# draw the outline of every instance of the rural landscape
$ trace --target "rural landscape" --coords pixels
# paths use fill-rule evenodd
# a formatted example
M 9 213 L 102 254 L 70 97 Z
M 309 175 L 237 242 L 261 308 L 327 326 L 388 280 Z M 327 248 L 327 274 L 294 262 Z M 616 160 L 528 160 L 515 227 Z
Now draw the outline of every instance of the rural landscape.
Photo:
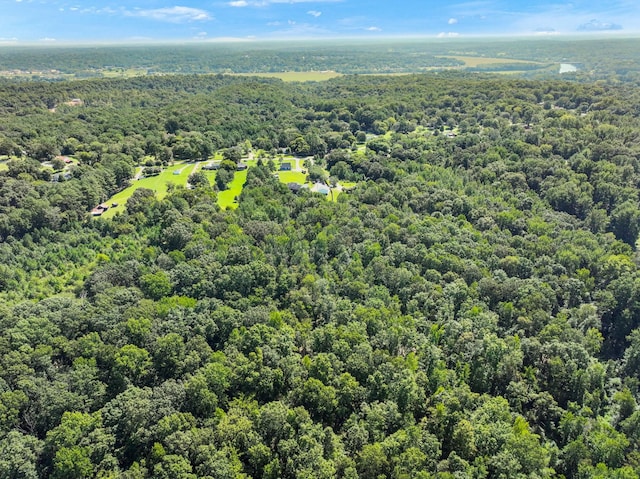
M 454 39 L 330 42 L 101 46 L 0 46 L 0 478 L 218 479 L 239 478 L 630 479 L 640 477 L 640 56 L 640 38 Z

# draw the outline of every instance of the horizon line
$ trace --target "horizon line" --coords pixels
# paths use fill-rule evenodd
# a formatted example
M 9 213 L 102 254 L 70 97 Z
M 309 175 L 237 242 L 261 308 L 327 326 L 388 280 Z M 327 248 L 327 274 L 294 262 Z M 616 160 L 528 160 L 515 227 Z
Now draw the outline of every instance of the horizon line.
M 228 37 L 168 39 L 140 38 L 131 38 L 120 40 L 109 39 L 103 40 L 61 40 L 49 39 L 21 41 L 17 39 L 0 39 L 0 48 L 9 47 L 44 47 L 53 48 L 58 47 L 135 46 L 188 45 L 272 43 L 289 42 L 295 41 L 316 43 L 344 41 L 354 41 L 370 43 L 389 41 L 424 41 L 453 42 L 478 39 L 491 40 L 517 40 L 521 39 L 534 40 L 595 40 L 604 38 L 627 39 L 640 38 L 640 32 L 607 31 L 587 32 L 539 32 L 491 34 L 461 34 L 451 35 L 446 33 L 430 34 L 394 34 L 374 36 L 361 35 L 355 36 L 330 36 L 290 37 L 286 36 L 276 37 Z

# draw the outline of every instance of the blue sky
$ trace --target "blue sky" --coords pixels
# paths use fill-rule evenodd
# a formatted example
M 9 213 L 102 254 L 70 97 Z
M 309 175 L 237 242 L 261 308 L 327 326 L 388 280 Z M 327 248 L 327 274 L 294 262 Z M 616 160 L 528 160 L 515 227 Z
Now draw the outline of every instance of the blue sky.
M 0 44 L 27 43 L 81 43 L 101 41 L 116 42 L 178 40 L 210 41 L 223 40 L 366 37 L 421 36 L 446 37 L 461 37 L 479 35 L 545 35 L 601 32 L 622 33 L 638 33 L 640 29 L 640 0 L 576 0 L 572 2 L 517 0 L 424 1 L 337 0 L 144 0 L 99 2 L 92 0 L 0 0 Z

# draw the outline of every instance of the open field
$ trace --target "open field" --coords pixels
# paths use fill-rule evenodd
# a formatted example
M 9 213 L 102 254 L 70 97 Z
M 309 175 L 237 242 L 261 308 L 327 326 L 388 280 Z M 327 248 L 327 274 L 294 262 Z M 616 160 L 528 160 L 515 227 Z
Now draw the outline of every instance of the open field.
M 280 182 L 287 184 L 288 183 L 295 183 L 304 184 L 306 181 L 306 174 L 301 172 L 291 171 L 278 171 L 276 173 Z
M 310 71 L 306 72 L 277 72 L 255 73 L 235 73 L 230 75 L 239 76 L 255 76 L 280 79 L 286 82 L 298 82 L 321 81 L 329 80 L 329 79 L 341 76 L 343 75 L 334 71 Z
M 247 174 L 247 170 L 242 171 L 237 171 L 234 176 L 234 178 L 230 184 L 228 189 L 218 193 L 218 204 L 222 209 L 238 207 L 235 201 L 236 196 L 239 196 L 242 191 L 243 186 L 246 181 Z
M 464 62 L 464 66 L 471 68 L 493 65 L 516 64 L 543 65 L 542 63 L 534 61 L 522 60 L 499 57 L 478 57 L 472 56 L 444 55 L 438 57 L 443 58 L 452 58 Z
M 124 211 L 126 202 L 137 188 L 147 188 L 153 190 L 158 198 L 163 198 L 167 194 L 169 182 L 178 185 L 186 185 L 188 177 L 194 168 L 194 164 L 187 164 L 181 163 L 166 168 L 163 172 L 156 176 L 148 177 L 133 181 L 132 185 L 115 195 L 105 202 L 106 204 L 118 203 L 118 207 L 112 207 L 102 215 L 102 217 L 109 218 L 113 217 L 116 213 Z M 173 175 L 176 170 L 182 171 L 177 175 Z
M 172 183 L 176 185 L 186 186 L 188 177 L 196 168 L 196 164 L 188 163 L 177 163 L 167 168 L 159 175 L 132 181 L 131 185 L 107 200 L 106 204 L 118 203 L 117 207 L 111 207 L 101 217 L 106 218 L 111 218 L 119 212 L 123 212 L 127 201 L 137 188 L 147 188 L 153 190 L 159 199 L 165 198 L 168 190 L 168 184 Z M 247 175 L 247 170 L 235 172 L 234 177 L 227 190 L 218 193 L 218 204 L 222 209 L 238 207 L 235 199 L 242 191 Z M 281 183 L 297 183 L 302 184 L 306 183 L 306 174 L 301 171 L 279 171 L 274 172 Z M 302 167 L 303 159 L 285 155 L 274 160 L 277 169 L 282 161 L 290 162 L 296 167 Z M 217 170 L 207 170 L 200 168 L 207 162 L 201 162 L 197 170 L 204 173 L 212 187 L 215 183 Z M 241 161 L 251 167 L 257 166 L 258 160 L 245 158 Z M 334 188 L 333 193 L 329 198 L 336 199 L 340 191 Z M 213 158 L 217 160 L 222 158 L 217 152 Z M 179 174 L 173 173 L 180 170 Z M 4 165 L 0 163 L 0 169 Z
M 144 76 L 148 74 L 147 68 L 114 68 L 112 69 L 105 69 L 101 70 L 101 74 L 106 78 L 130 78 L 138 76 Z

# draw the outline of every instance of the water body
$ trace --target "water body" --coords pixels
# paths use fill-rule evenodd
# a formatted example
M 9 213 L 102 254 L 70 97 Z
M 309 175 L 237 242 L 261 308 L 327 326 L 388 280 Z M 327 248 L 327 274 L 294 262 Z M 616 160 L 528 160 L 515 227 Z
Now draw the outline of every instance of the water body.
M 572 64 L 562 63 L 561 65 L 560 63 L 560 68 L 559 72 L 560 74 L 567 73 L 575 72 L 578 70 L 576 66 Z

